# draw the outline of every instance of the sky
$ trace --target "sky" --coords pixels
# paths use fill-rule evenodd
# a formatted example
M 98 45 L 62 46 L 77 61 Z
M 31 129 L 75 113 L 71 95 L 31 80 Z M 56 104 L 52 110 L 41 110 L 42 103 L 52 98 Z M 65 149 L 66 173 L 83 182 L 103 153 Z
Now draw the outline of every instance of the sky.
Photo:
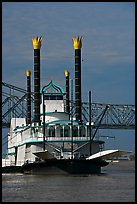
M 41 85 L 47 85 L 51 79 L 52 80 L 65 89 L 65 80 L 64 71 L 69 69 L 71 80 L 75 77 L 74 51 L 72 37 L 82 36 L 83 38 L 81 53 L 82 53 L 82 63 L 81 67 L 82 71 L 82 102 L 88 102 L 88 92 L 92 90 L 92 101 L 96 103 L 125 104 L 135 105 L 135 2 L 2 2 L 2 81 L 26 89 L 26 70 L 29 69 L 32 71 L 32 91 L 33 89 L 33 54 L 32 37 L 42 36 L 41 57 Z M 124 136 L 120 139 L 121 148 L 127 148 L 129 149 L 134 147 L 134 130 L 126 131 L 119 134 Z

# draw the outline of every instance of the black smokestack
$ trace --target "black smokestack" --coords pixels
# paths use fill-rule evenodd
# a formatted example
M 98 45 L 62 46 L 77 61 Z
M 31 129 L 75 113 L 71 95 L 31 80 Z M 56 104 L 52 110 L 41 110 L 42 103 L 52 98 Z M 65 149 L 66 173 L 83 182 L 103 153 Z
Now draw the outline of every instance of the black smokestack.
M 66 112 L 70 113 L 70 109 L 69 96 L 69 71 L 67 70 L 65 71 L 66 81 Z
M 75 37 L 71 39 L 73 39 L 73 40 L 75 52 L 75 96 L 76 112 L 76 120 L 82 121 L 81 120 L 82 118 L 81 117 L 82 113 L 81 115 L 81 53 L 82 41 L 82 37 L 77 39 Z
M 31 71 L 30 70 L 26 70 L 27 82 L 27 124 L 30 124 L 31 122 L 31 81 L 30 77 L 31 75 Z
M 34 122 L 38 122 L 40 125 L 40 51 L 42 39 L 41 37 L 39 38 L 37 37 L 32 39 L 34 51 Z

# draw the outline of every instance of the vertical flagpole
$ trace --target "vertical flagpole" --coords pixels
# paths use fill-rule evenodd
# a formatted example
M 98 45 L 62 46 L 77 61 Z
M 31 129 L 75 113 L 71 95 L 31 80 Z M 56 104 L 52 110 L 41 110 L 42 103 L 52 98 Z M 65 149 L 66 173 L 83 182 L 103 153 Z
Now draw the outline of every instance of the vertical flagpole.
M 90 143 L 90 156 L 92 154 L 91 147 L 91 91 L 89 91 L 89 129 Z

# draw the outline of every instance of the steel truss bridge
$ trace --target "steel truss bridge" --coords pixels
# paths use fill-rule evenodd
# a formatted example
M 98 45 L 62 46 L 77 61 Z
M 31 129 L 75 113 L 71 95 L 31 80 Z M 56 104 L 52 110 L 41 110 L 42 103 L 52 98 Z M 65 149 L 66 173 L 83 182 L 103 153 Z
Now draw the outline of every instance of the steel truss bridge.
M 108 104 L 96 103 L 92 103 L 91 106 L 91 120 L 93 125 L 93 129 L 98 127 L 101 129 L 134 129 L 135 127 L 135 105 L 119 104 Z M 2 128 L 9 128 L 10 126 L 10 122 L 12 117 L 20 118 L 20 117 L 24 118 L 27 117 L 27 92 L 26 90 L 12 85 L 4 82 L 2 82 Z M 89 107 L 90 109 L 89 103 L 84 103 L 83 101 L 82 106 L 82 118 L 83 122 L 88 122 L 89 120 Z M 70 102 L 71 106 L 70 107 L 71 113 L 74 117 L 75 115 L 75 103 L 71 101 Z M 32 109 L 33 111 L 34 101 L 34 95 L 32 91 L 31 96 L 32 105 Z

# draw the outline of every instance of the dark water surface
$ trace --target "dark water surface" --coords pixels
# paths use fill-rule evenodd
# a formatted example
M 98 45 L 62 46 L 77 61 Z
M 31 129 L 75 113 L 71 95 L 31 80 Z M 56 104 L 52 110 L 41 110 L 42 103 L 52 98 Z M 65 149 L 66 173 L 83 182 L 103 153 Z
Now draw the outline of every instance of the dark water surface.
M 111 163 L 107 166 L 102 169 L 102 173 L 98 175 L 70 175 L 66 176 L 62 175 L 35 175 L 13 174 L 2 174 L 2 202 L 83 202 L 135 202 L 135 161 L 122 161 L 118 163 Z

